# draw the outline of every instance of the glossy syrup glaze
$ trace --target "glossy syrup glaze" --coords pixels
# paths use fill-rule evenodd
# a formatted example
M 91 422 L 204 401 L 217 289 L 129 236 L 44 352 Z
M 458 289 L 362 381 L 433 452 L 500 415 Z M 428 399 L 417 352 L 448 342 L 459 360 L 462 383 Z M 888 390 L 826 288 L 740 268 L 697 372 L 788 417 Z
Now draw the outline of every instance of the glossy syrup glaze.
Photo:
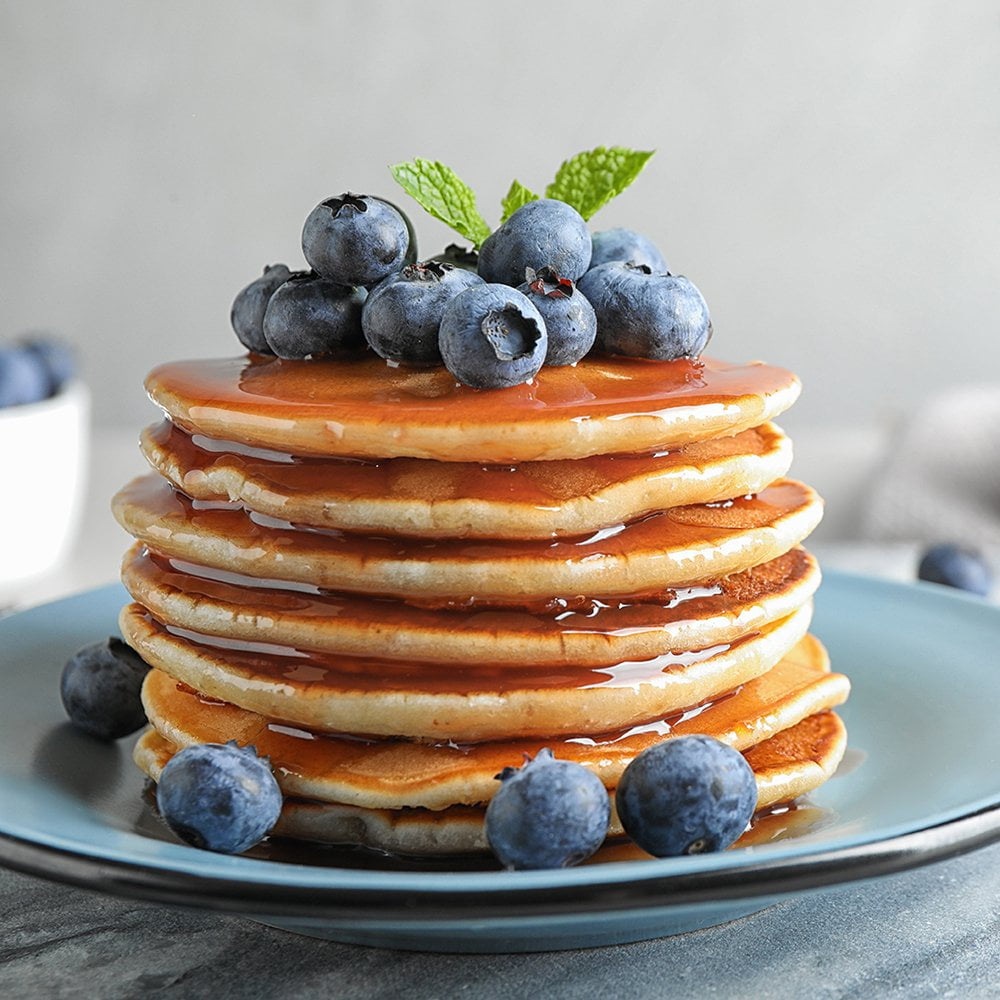
M 288 361 L 251 355 L 239 358 L 168 363 L 153 370 L 145 384 L 152 399 L 178 423 L 193 432 L 291 453 L 382 458 L 408 455 L 448 461 L 516 461 L 648 450 L 731 433 L 762 423 L 795 400 L 799 383 L 789 371 L 762 364 L 733 365 L 713 360 L 660 362 L 619 358 L 588 358 L 574 366 L 544 368 L 532 382 L 503 390 L 476 390 L 456 383 L 445 369 L 392 368 L 373 356 L 353 361 Z

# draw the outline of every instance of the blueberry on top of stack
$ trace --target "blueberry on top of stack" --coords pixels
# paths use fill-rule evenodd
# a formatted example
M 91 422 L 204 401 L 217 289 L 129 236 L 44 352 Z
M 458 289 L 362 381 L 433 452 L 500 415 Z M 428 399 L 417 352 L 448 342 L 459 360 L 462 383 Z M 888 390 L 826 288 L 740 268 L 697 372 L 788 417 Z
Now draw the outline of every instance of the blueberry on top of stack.
M 542 199 L 515 180 L 504 199 L 502 224 L 492 231 L 476 209 L 473 191 L 443 164 L 419 159 L 391 167 L 395 179 L 431 214 L 452 226 L 476 248 L 472 252 L 453 244 L 437 256 L 418 262 L 414 230 L 403 211 L 384 198 L 347 192 L 324 200 L 310 212 L 302 232 L 302 250 L 311 270 L 292 272 L 283 264 L 273 265 L 235 297 L 231 321 L 241 341 L 249 350 L 288 359 L 350 358 L 369 348 L 392 364 L 419 366 L 444 365 L 459 382 L 478 389 L 504 388 L 531 381 L 543 365 L 574 365 L 591 351 L 660 360 L 699 357 L 713 332 L 706 302 L 693 282 L 670 273 L 661 251 L 645 236 L 623 227 L 590 234 L 586 219 L 634 180 L 652 153 L 601 147 L 566 160 Z

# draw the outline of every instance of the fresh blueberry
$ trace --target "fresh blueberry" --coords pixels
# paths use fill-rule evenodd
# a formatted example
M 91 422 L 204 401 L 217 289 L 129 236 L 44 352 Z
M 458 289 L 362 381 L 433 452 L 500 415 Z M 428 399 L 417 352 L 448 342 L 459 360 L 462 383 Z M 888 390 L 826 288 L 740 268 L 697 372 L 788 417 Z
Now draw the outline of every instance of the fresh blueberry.
M 528 381 L 536 375 L 544 363 L 547 350 L 547 335 L 544 320 L 530 300 L 517 290 L 503 284 L 477 284 L 466 289 L 450 300 L 443 313 L 439 334 L 439 347 L 445 366 L 460 382 L 478 389 L 509 387 Z
M 0 346 L 0 408 L 37 402 L 49 396 L 50 379 L 47 368 L 36 354 L 19 345 Z
M 744 832 L 756 808 L 758 792 L 753 770 L 739 752 L 709 736 L 694 735 L 666 740 L 645 750 L 627 766 L 616 791 L 617 811 L 625 832 L 643 849 L 654 856 L 665 857 L 724 850 Z
M 264 315 L 268 304 L 275 291 L 293 275 L 285 264 L 273 264 L 265 267 L 262 275 L 238 293 L 232 305 L 231 314 L 231 323 L 241 343 L 251 351 L 263 354 L 273 353 L 268 345 L 263 332 Z
M 344 286 L 310 273 L 295 275 L 279 287 L 270 298 L 264 315 L 263 328 L 265 340 L 273 353 L 284 359 L 303 359 L 309 357 L 345 357 L 365 345 L 361 325 L 361 313 L 366 294 L 363 289 Z
M 63 705 L 72 723 L 79 728 L 100 739 L 113 740 L 129 735 L 145 725 L 146 718 L 140 698 L 141 686 L 150 667 L 120 638 L 111 637 L 81 648 L 66 662 L 61 676 L 60 693 Z
M 468 271 L 477 272 L 479 259 L 479 254 L 473 249 L 468 248 L 452 243 L 447 245 L 442 252 L 434 256 L 432 260 L 453 265 Z
M 45 371 L 48 379 L 48 396 L 54 396 L 75 377 L 77 369 L 77 359 L 74 351 L 64 340 L 42 333 L 30 333 L 21 338 L 18 342 L 23 349 L 34 355 Z
M 932 546 L 923 553 L 918 566 L 918 579 L 948 586 L 974 593 L 984 597 L 990 594 L 993 584 L 993 573 L 984 556 L 979 551 L 946 543 Z
M 503 783 L 488 805 L 485 820 L 486 837 L 491 849 L 501 863 L 508 869 L 541 869 L 565 867 L 576 864 L 592 855 L 606 839 L 610 816 L 610 800 L 604 785 L 594 773 L 577 763 L 555 759 L 550 749 L 545 748 L 520 768 L 507 767 L 496 777 Z
M 369 346 L 381 357 L 397 362 L 421 364 L 440 364 L 442 359 L 438 343 L 439 328 L 445 307 L 454 296 L 469 287 L 484 284 L 479 276 L 449 264 L 433 261 L 405 266 L 402 271 L 386 278 L 375 287 L 366 299 L 362 312 L 362 327 Z
M 590 269 L 610 261 L 630 262 L 634 264 L 648 266 L 654 273 L 663 274 L 669 271 L 667 263 L 659 248 L 646 237 L 630 229 L 624 228 L 614 228 L 608 230 L 596 232 L 592 235 L 592 254 Z
M 418 250 L 416 236 L 414 228 L 410 219 L 406 212 L 398 205 L 386 199 L 376 196 L 370 196 L 375 200 L 383 203 L 398 213 L 403 220 L 407 231 L 408 247 L 403 260 L 403 265 L 408 265 L 416 263 Z
M 548 346 L 545 365 L 560 366 L 574 364 L 586 355 L 593 346 L 597 330 L 596 314 L 590 303 L 577 289 L 570 279 L 562 278 L 549 268 L 543 268 L 537 272 L 528 269 L 528 280 L 518 288 L 535 305 L 545 322 L 548 339 Z
M 410 237 L 407 221 L 397 209 L 382 199 L 370 196 L 346 193 L 321 202 L 308 216 L 302 232 L 302 249 L 309 264 L 321 277 L 343 285 L 370 287 L 403 266 L 410 248 Z
M 278 821 L 282 806 L 282 795 L 267 759 L 258 757 L 253 746 L 240 748 L 234 740 L 226 744 L 205 744 L 189 746 L 176 753 L 163 769 L 157 788 L 157 805 L 160 813 L 172 830 L 183 840 L 202 849 L 231 854 L 243 852 L 261 841 Z
M 578 288 L 593 305 L 597 318 L 597 346 L 606 353 L 662 360 L 699 356 L 711 337 L 712 327 L 706 303 L 696 286 L 684 277 L 654 273 L 646 266 L 620 262 L 608 262 L 589 271 L 578 281 Z
M 515 286 L 523 282 L 527 267 L 537 270 L 547 266 L 563 276 L 575 281 L 588 269 L 591 257 L 591 236 L 581 215 L 567 203 L 552 199 L 542 199 L 525 204 L 485 240 L 479 251 L 479 274 L 488 282 L 497 282 Z

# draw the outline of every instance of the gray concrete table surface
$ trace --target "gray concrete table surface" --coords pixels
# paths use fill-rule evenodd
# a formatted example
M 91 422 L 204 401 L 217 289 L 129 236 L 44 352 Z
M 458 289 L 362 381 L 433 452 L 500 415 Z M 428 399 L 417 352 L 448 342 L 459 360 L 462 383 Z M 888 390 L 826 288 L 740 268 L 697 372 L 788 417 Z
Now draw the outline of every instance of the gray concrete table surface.
M 118 899 L 0 870 L 0 997 L 129 998 L 133 997 L 292 998 L 560 998 L 603 997 L 740 998 L 1000 997 L 1000 849 L 998 845 L 922 869 L 785 901 L 766 911 L 723 926 L 654 941 L 606 948 L 527 955 L 443 955 L 369 949 L 300 937 L 234 917 Z

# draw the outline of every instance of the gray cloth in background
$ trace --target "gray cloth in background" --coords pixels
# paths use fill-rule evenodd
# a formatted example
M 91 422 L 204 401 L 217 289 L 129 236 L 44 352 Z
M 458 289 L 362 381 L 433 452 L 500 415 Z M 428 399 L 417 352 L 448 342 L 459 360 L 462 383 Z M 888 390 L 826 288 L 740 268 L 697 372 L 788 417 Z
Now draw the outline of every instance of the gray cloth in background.
M 908 420 L 889 449 L 882 475 L 877 478 L 863 515 L 861 529 L 863 538 L 876 541 L 913 540 L 924 542 L 950 541 L 976 547 L 1000 546 L 1000 384 L 962 387 L 931 399 L 925 407 Z

